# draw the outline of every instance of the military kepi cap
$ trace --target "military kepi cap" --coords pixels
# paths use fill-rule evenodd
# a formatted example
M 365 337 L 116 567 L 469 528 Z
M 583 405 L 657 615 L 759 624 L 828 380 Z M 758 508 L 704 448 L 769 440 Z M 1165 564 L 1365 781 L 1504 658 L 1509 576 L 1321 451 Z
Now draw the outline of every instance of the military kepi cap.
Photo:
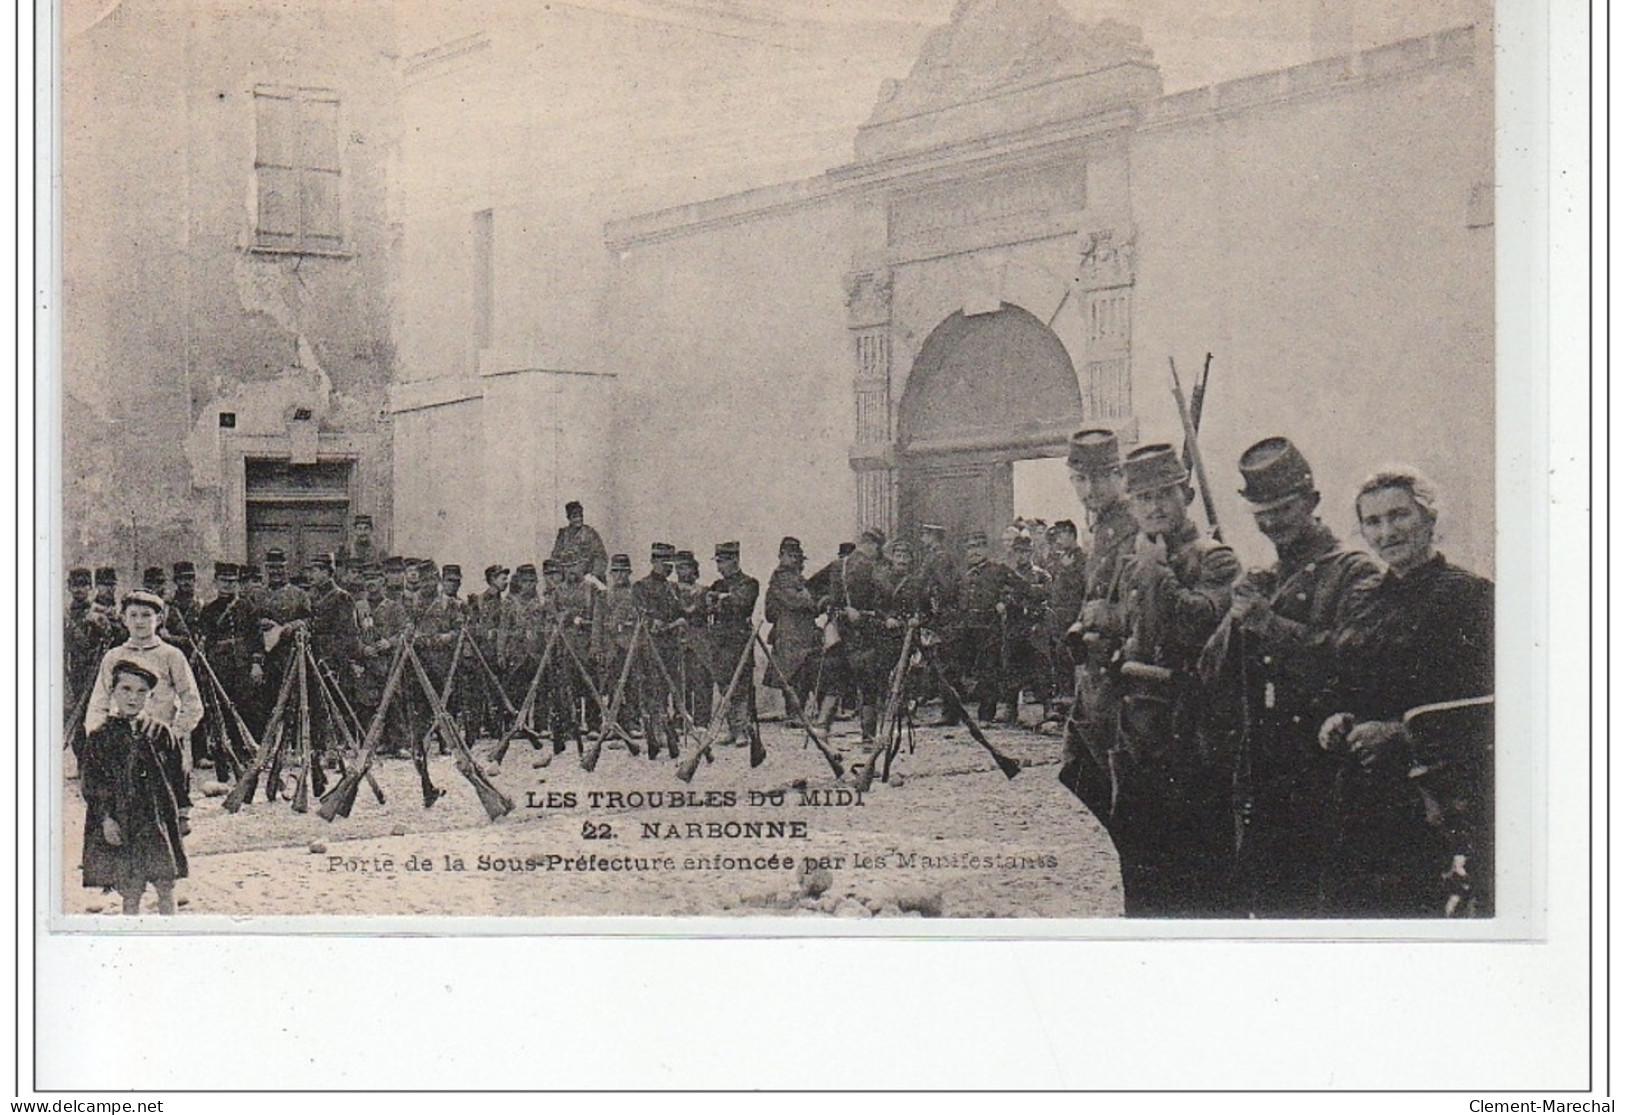
M 382 569 L 385 574 L 403 574 L 406 566 L 406 562 L 404 558 L 399 556 L 390 556 L 385 559 L 382 564 Z
M 623 571 L 630 572 L 632 567 L 629 554 L 619 553 L 611 556 L 608 568 L 613 571 Z
M 267 551 L 264 556 L 264 564 L 267 566 L 281 566 L 286 564 L 287 560 L 285 551 L 279 548 L 274 548 Z
M 75 567 L 68 572 L 68 584 L 73 585 L 89 585 L 93 583 L 93 578 L 91 570 L 85 567 Z
M 1072 471 L 1088 474 L 1095 474 L 1114 471 L 1121 467 L 1119 443 L 1115 432 L 1108 429 L 1090 429 L 1077 432 L 1069 438 L 1067 464 Z
M 1314 480 L 1308 463 L 1292 442 L 1284 437 L 1271 437 L 1258 442 L 1243 453 L 1238 466 L 1245 484 L 1238 493 L 1258 510 L 1266 510 L 1283 504 L 1298 496 L 1314 492 Z
M 447 579 L 461 580 L 463 575 L 459 564 L 447 564 L 442 567 L 440 572 L 442 578 Z
M 515 576 L 520 577 L 529 577 L 534 578 L 537 574 L 537 569 L 535 565 L 531 563 L 524 563 L 514 569 Z
M 573 513 L 580 513 L 584 511 L 583 504 L 579 501 L 572 500 L 566 503 L 565 510 L 567 516 Z
M 675 548 L 672 544 L 664 542 L 656 542 L 651 545 L 651 559 L 656 560 L 673 560 L 676 552 Z
M 195 578 L 196 574 L 195 564 L 191 561 L 184 560 L 173 563 L 172 574 L 174 579 L 179 580 L 183 578 Z
M 353 525 L 365 525 L 369 526 L 373 525 L 373 519 L 371 515 L 363 513 L 354 515 L 353 520 Z
M 946 536 L 946 528 L 942 525 L 934 523 L 922 523 L 919 528 L 922 535 Z
M 1186 483 L 1188 475 L 1174 448 L 1168 444 L 1163 443 L 1143 446 L 1130 453 L 1123 461 L 1126 491 L 1131 494 L 1157 491 Z
M 96 585 L 117 585 L 117 570 L 113 567 L 99 567 L 95 570 L 94 579 Z
M 148 586 L 165 584 L 166 576 L 164 568 L 160 566 L 146 567 L 142 574 L 143 585 Z
M 236 563 L 225 561 L 215 561 L 214 566 L 214 576 L 218 579 L 237 579 L 240 575 L 240 569 Z
M 877 527 L 868 527 L 861 532 L 860 537 L 860 541 L 872 543 L 877 546 L 884 547 L 886 543 L 886 536 L 883 530 Z
M 802 553 L 802 545 L 799 539 L 793 536 L 785 536 L 781 541 L 779 548 L 780 553 Z
M 714 557 L 718 559 L 724 558 L 739 559 L 741 552 L 741 544 L 737 541 L 728 541 L 715 544 Z
M 318 553 L 312 555 L 305 560 L 305 568 L 323 568 L 331 572 L 334 566 L 332 555 Z
M 966 539 L 966 546 L 985 546 L 988 540 L 986 532 L 979 530 L 968 532 Z
M 508 568 L 500 564 L 494 564 L 487 567 L 484 571 L 484 577 L 488 582 L 506 573 L 511 572 Z
M 543 561 L 541 570 L 544 575 L 555 574 L 560 574 L 564 571 L 560 562 L 552 558 L 547 558 Z
M 697 565 L 697 559 L 695 553 L 689 550 L 676 550 L 673 559 L 677 564 L 693 565 Z

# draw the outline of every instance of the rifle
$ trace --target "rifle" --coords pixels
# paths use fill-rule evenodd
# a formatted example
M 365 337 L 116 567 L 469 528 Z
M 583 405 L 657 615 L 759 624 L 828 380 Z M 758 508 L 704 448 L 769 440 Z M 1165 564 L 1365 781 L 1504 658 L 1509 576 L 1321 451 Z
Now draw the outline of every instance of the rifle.
M 589 770 L 595 767 L 604 742 L 611 730 L 615 730 L 625 740 L 630 756 L 637 757 L 641 752 L 629 733 L 620 727 L 618 718 L 623 701 L 639 639 L 643 630 L 643 621 L 640 616 L 635 624 L 613 695 L 598 735 L 589 745 L 586 753 L 591 759 L 593 766 Z M 645 741 L 652 747 L 654 741 Z
M 716 736 L 715 720 L 712 721 L 700 746 L 679 764 L 677 772 L 679 778 L 686 783 L 692 780 L 702 756 L 709 758 Z M 736 663 L 728 685 L 723 695 L 720 710 L 724 718 L 728 715 L 728 710 L 754 648 L 753 640 L 747 640 Z M 758 759 L 753 735 L 752 767 L 759 765 L 762 760 Z M 753 639 L 760 630 L 761 623 L 753 630 Z
M 1021 769 L 1021 763 L 1000 752 L 987 738 L 964 705 L 960 696 L 936 660 L 934 653 L 926 651 L 925 658 L 938 681 L 945 701 L 951 704 L 950 711 L 962 720 L 975 741 L 988 751 L 1001 771 L 1009 779 L 1014 779 Z
M 503 761 L 514 737 L 523 733 L 535 746 L 539 739 L 531 724 L 539 688 L 559 634 L 559 627 L 555 626 L 547 639 L 542 657 L 532 678 L 521 706 L 514 714 L 514 720 L 499 739 L 497 746 L 492 754 L 492 761 L 499 767 Z M 546 766 L 551 760 L 551 750 L 543 749 L 541 765 Z
M 1217 514 L 1216 506 L 1199 448 L 1197 428 L 1180 383 L 1174 360 L 1170 355 L 1169 362 L 1172 393 L 1178 409 L 1185 435 L 1185 448 L 1194 474 L 1213 538 L 1222 541 L 1222 533 Z
M 462 656 L 466 639 L 466 627 L 459 631 L 447 677 L 440 691 L 441 704 L 448 704 L 452 693 L 456 675 Z M 426 750 L 430 740 L 437 730 L 432 723 L 424 734 L 422 745 Z M 443 744 L 449 747 L 448 741 L 442 740 Z
M 684 733 L 686 737 L 697 736 L 699 733 L 694 721 L 688 710 L 684 699 L 686 695 L 676 690 L 672 675 L 662 659 L 654 642 L 650 639 L 647 643 L 647 648 L 665 682 L 668 690 L 673 696 L 673 701 L 685 725 Z M 646 739 L 651 745 L 649 754 L 652 758 L 656 754 L 649 725 L 646 724 Z M 669 740 L 670 757 L 677 758 L 678 752 L 675 748 L 675 741 Z
M 629 733 L 614 720 L 601 726 L 599 738 L 589 743 L 582 753 L 581 762 L 583 769 L 589 772 L 594 770 L 601 754 L 602 740 L 608 732 L 613 731 L 625 741 L 634 756 L 639 752 Z M 592 698 L 597 704 L 602 715 L 608 717 L 611 705 L 606 701 L 586 667 L 567 638 L 561 638 L 560 643 L 571 658 L 581 678 L 586 685 Z
M 237 783 L 222 801 L 223 808 L 234 814 L 247 802 L 252 800 L 261 776 L 281 749 L 281 722 L 295 679 L 291 667 L 284 674 L 280 689 L 252 764 L 239 778 Z
M 66 723 L 64 743 L 65 748 L 71 745 L 76 735 L 81 730 L 95 684 L 95 680 L 91 679 L 83 688 L 69 712 Z
M 790 683 L 789 677 L 779 665 L 771 649 L 764 641 L 758 629 L 753 636 L 755 643 L 763 649 L 768 662 L 773 668 L 778 677 L 785 681 L 784 695 L 793 703 L 793 709 L 807 737 L 820 752 L 838 779 L 844 776 L 845 770 L 839 755 L 833 752 L 817 734 L 806 715 L 804 705 Z
M 318 813 L 324 820 L 331 822 L 335 816 L 349 817 L 363 776 L 370 777 L 369 771 L 376 747 L 383 733 L 388 709 L 396 696 L 400 679 L 404 671 L 407 645 L 404 639 L 396 650 L 376 714 L 368 728 L 357 761 L 330 791 L 322 797 Z
M 890 763 L 896 752 L 896 745 L 901 740 L 900 723 L 903 684 L 913 646 L 914 635 L 918 625 L 918 619 L 911 616 L 906 628 L 901 654 L 889 678 L 888 692 L 880 723 L 887 736 L 884 744 L 877 741 L 873 750 L 851 769 L 857 790 L 866 791 L 872 786 L 877 760 L 884 754 L 888 776 Z
M 317 663 L 318 677 L 324 698 L 334 712 L 334 720 L 342 726 L 345 746 L 349 748 L 352 755 L 359 754 L 360 749 L 357 741 L 366 735 L 359 719 L 326 663 Z M 362 773 L 379 804 L 386 804 L 386 799 L 375 778 L 368 769 Z M 345 768 L 345 774 L 349 774 L 350 762 L 341 752 L 340 758 Z
M 297 656 L 299 703 L 296 748 L 299 758 L 299 771 L 292 803 L 293 811 L 300 813 L 308 812 L 308 796 L 311 767 L 315 761 L 310 714 L 307 665 L 308 647 L 305 638 L 297 639 L 296 652 Z
M 242 741 L 252 750 L 257 747 L 255 737 L 244 721 L 223 684 L 219 679 L 201 645 L 195 645 L 193 653 L 193 661 L 206 681 L 205 691 L 212 695 L 216 712 L 223 724 L 222 739 L 225 745 L 216 757 L 218 775 L 222 773 L 218 768 L 218 763 L 222 755 L 238 772 L 243 769 L 252 756 L 245 757 L 237 752 L 231 744 L 229 731 L 225 730 L 224 710 L 229 710 L 234 724 Z
M 479 767 L 460 731 L 436 693 L 429 677 L 413 648 L 408 646 L 407 657 L 425 694 L 430 700 L 432 715 L 440 727 L 442 737 L 452 739 L 454 746 L 455 766 L 474 788 L 490 819 L 494 820 L 512 811 L 514 802 L 493 785 Z

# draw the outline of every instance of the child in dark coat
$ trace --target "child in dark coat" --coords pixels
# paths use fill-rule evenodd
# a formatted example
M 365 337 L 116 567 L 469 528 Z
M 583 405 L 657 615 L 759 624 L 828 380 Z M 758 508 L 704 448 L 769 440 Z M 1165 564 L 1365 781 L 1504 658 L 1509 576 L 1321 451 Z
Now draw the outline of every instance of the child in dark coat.
M 141 715 L 158 677 L 134 662 L 120 661 L 112 667 L 109 718 L 87 737 L 81 764 L 81 790 L 87 804 L 82 864 L 84 886 L 119 891 L 125 915 L 138 914 L 146 886 L 150 883 L 157 893 L 159 914 L 175 913 L 174 881 L 187 876 L 187 861 L 182 844 L 180 811 L 168 756 L 178 747 L 168 728 Z

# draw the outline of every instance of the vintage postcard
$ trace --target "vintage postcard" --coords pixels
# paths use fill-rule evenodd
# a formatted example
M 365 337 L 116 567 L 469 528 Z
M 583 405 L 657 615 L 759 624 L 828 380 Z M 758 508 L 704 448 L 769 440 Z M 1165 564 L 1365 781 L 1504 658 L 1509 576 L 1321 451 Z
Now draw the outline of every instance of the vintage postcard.
M 55 929 L 319 929 L 367 919 L 440 931 L 1526 937 L 1539 933 L 1543 738 L 1534 731 L 1529 494 L 1540 430 L 1498 434 L 1497 411 L 1535 372 L 1497 354 L 1496 14 L 1488 0 L 1159 4 L 1073 0 L 577 0 L 551 3 L 334 0 L 65 0 L 57 14 L 60 303 L 56 357 L 60 450 L 49 668 L 58 674 L 44 843 Z

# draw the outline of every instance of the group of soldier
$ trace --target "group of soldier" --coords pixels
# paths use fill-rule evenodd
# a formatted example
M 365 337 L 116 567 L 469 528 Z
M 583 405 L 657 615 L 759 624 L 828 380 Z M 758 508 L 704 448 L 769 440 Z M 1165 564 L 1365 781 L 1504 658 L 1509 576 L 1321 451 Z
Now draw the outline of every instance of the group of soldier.
M 229 561 L 214 564 L 215 598 L 201 604 L 191 563 L 176 562 L 167 592 L 162 569 L 147 570 L 145 597 L 164 603 L 163 638 L 202 656 L 253 733 L 263 730 L 296 632 L 364 725 L 375 719 L 402 641 L 410 641 L 444 703 L 471 736 L 501 736 L 536 704 L 555 752 L 601 729 L 607 712 L 655 758 L 679 756 L 679 738 L 721 716 L 727 742 L 759 744 L 755 676 L 758 649 L 790 720 L 826 741 L 840 709 L 852 710 L 871 755 L 898 729 L 880 714 L 940 701 L 942 725 L 970 717 L 1015 723 L 1024 693 L 1040 702 L 1065 739 L 1061 780 L 1103 824 L 1118 849 L 1129 916 L 1426 916 L 1491 910 L 1492 737 L 1482 711 L 1493 692 L 1493 585 L 1447 562 L 1432 545 L 1438 498 L 1428 480 L 1406 469 L 1377 474 L 1362 487 L 1355 507 L 1369 551 L 1344 545 L 1318 517 L 1319 494 L 1305 457 L 1284 437 L 1262 440 L 1239 460 L 1243 496 L 1278 560 L 1245 576 L 1233 551 L 1193 521 L 1191 472 L 1172 445 L 1148 445 L 1123 455 L 1111 430 L 1085 430 L 1072 437 L 1067 463 L 1086 521 L 1010 531 L 1001 561 L 978 532 L 954 555 L 941 525 L 922 524 L 917 542 L 869 528 L 810 576 L 800 540 L 785 536 L 766 588 L 741 570 L 738 542 L 715 545 L 716 578 L 704 581 L 695 553 L 655 542 L 646 574 L 634 581 L 630 555 L 609 553 L 575 501 L 544 563 L 486 567 L 484 590 L 463 596 L 459 566 L 372 554 L 369 530 L 345 554 L 312 556 L 297 579 L 278 550 L 265 553 L 263 578 Z M 71 571 L 68 640 L 70 694 L 84 694 L 123 639 L 113 571 Z M 386 708 L 381 753 L 402 752 L 429 735 L 434 697 L 410 687 Z M 202 732 L 194 733 L 194 762 L 215 759 Z M 761 640 L 755 620 L 759 596 L 770 635 Z

